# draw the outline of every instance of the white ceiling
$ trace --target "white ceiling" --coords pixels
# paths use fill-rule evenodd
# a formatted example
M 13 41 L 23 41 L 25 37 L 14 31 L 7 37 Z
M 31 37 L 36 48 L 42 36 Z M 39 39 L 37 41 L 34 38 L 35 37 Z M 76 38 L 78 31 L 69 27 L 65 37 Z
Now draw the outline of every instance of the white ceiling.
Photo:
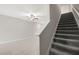
M 22 19 L 27 20 L 28 19 L 27 15 L 32 14 L 36 14 L 38 16 L 44 16 L 48 14 L 48 5 L 44 4 L 3 4 L 1 5 L 0 3 L 0 15 L 5 15 L 13 17 Z

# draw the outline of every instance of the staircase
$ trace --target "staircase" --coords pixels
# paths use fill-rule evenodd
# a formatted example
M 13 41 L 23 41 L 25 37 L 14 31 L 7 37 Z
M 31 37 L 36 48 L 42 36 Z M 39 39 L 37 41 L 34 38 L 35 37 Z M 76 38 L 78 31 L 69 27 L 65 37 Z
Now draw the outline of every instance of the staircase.
M 74 17 L 72 13 L 73 12 L 69 12 L 69 13 L 62 14 L 60 20 L 60 22 L 59 22 L 57 30 L 52 44 L 51 47 L 49 54 L 50 55 L 79 55 L 79 29 L 76 22 Z

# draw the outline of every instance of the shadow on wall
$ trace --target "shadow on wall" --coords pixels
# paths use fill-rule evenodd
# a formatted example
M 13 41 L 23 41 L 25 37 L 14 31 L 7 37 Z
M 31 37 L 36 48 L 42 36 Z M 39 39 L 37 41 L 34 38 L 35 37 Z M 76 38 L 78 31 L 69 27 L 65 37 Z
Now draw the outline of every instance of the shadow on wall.
M 40 54 L 43 55 L 49 54 L 49 50 L 52 42 L 51 42 L 53 38 L 56 31 L 57 26 L 59 21 L 60 15 L 60 11 L 58 5 L 52 4 L 50 6 L 50 21 L 46 28 L 44 30 L 40 35 Z

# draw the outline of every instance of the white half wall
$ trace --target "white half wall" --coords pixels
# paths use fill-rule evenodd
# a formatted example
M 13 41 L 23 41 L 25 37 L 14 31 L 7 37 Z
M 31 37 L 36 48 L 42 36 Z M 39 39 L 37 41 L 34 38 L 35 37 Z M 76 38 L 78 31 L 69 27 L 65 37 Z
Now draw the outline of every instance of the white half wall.
M 79 4 L 73 4 L 72 7 L 72 12 L 78 25 L 79 27 Z
M 53 4 L 51 4 L 50 7 L 50 21 L 46 27 L 45 28 L 40 35 L 40 54 L 43 55 L 48 55 L 49 53 L 50 47 L 51 49 L 51 45 L 53 41 L 53 40 L 56 30 L 57 26 L 59 22 L 60 18 L 61 15 L 60 10 L 58 6 L 59 5 Z

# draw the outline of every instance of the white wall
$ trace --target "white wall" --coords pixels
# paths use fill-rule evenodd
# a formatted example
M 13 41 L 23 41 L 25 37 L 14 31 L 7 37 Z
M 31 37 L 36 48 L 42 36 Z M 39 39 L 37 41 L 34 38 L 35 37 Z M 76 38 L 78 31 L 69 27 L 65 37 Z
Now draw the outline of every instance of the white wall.
M 1 4 L 0 7 L 0 15 L 4 15 L 16 18 L 23 20 L 29 21 L 30 19 L 28 16 L 31 14 L 33 14 L 37 16 L 39 18 L 38 23 L 41 23 L 37 25 L 36 23 L 37 27 L 37 33 L 35 33 L 39 35 L 43 30 L 50 20 L 49 15 L 49 5 L 47 4 Z M 43 25 L 40 25 L 41 24 Z
M 72 4 L 72 6 L 76 9 L 77 9 L 78 12 L 79 10 L 79 4 Z
M 29 22 L 22 20 L 19 19 L 19 20 L 15 18 L 11 17 L 5 16 L 0 15 L 0 54 L 10 54 L 8 55 L 13 54 L 39 54 L 39 38 L 36 36 L 35 35 L 36 25 L 34 23 L 30 22 Z
M 59 7 L 61 11 L 61 14 L 71 12 L 72 8 L 71 10 L 71 4 L 58 4 Z
M 26 5 L 20 5 L 14 4 L 16 5 L 0 5 L 0 54 L 39 54 L 39 48 L 40 50 L 39 46 L 39 42 L 40 42 L 39 38 L 39 34 L 43 31 L 45 27 L 48 22 L 49 20 L 50 22 L 49 15 L 49 5 L 42 4 L 40 5 L 41 4 L 37 5 L 38 4 L 34 5 L 30 4 L 31 5 L 24 4 Z M 36 14 L 39 18 L 38 23 L 42 23 L 43 27 L 42 25 L 39 29 L 38 26 L 39 25 L 32 22 L 28 22 L 29 18 L 25 16 L 28 16 L 26 15 L 32 13 Z M 38 35 L 34 34 L 38 32 L 39 33 Z
M 44 20 L 48 20 L 48 17 L 44 17 L 44 16 L 48 16 L 49 15 L 48 12 L 49 14 L 48 10 L 49 12 L 48 8 L 50 8 L 48 6 L 50 5 L 46 4 L 0 4 L 0 13 L 1 15 L 5 15 L 18 18 L 25 20 L 28 20 L 28 17 L 26 17 L 27 15 L 32 13 L 35 14 L 40 17 L 43 17 L 43 21 Z M 41 18 L 40 20 L 42 20 Z M 46 21 L 44 21 L 44 22 L 45 22 Z
M 35 27 L 34 23 L 30 22 L 25 22 L 27 21 L 21 20 L 19 19 L 18 21 L 18 19 L 6 16 L 0 16 L 0 41 L 1 43 L 5 41 L 9 41 L 13 40 L 24 39 L 28 37 L 29 36 L 33 36 L 35 33 Z

